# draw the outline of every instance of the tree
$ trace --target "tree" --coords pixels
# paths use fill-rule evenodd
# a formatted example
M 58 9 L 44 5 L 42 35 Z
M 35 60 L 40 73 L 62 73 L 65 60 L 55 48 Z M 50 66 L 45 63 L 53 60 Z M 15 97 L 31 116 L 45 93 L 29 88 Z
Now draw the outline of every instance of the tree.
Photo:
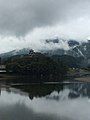
M 10 72 L 20 75 L 21 74 L 25 75 L 29 75 L 29 76 L 33 77 L 33 76 L 37 78 L 44 79 L 57 80 L 57 81 L 67 73 L 67 67 L 62 63 L 64 62 L 58 63 L 56 62 L 52 59 L 40 53 L 36 53 L 32 56 L 23 56 L 21 59 L 21 57 L 17 59 L 14 59 L 10 62 L 6 64 L 6 68 L 7 72 L 11 73 Z

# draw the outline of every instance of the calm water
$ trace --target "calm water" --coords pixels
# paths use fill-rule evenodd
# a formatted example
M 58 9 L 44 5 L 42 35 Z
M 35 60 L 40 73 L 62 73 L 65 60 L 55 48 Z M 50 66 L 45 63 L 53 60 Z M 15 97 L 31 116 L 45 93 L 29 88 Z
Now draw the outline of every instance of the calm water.
M 35 85 L 17 86 L 9 87 L 1 86 L 0 89 L 1 93 L 0 98 L 0 120 L 90 120 L 90 84 L 84 83 L 75 83 L 73 84 L 55 84 Z

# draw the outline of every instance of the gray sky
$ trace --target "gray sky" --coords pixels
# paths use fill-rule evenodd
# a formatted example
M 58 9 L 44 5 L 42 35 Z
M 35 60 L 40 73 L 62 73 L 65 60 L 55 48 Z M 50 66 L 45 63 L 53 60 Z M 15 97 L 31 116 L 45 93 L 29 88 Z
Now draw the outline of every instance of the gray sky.
M 45 47 L 42 40 L 47 38 L 51 38 L 57 36 L 67 39 L 73 38 L 71 39 L 86 40 L 90 35 L 90 0 L 0 0 L 0 42 L 1 40 L 0 47 L 0 52 L 3 52 L 8 51 L 13 49 L 17 49 L 23 47 L 30 47 L 38 49 L 39 48 Z M 3 43 L 3 47 L 2 45 Z

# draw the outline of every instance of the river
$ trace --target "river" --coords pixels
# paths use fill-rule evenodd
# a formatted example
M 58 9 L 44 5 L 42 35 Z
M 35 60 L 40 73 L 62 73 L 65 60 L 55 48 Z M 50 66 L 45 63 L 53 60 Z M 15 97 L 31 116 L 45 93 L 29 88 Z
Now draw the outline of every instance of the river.
M 84 83 L 58 84 L 41 84 L 23 85 L 8 86 L 2 85 L 0 87 L 0 120 L 90 120 L 90 84 L 84 82 Z

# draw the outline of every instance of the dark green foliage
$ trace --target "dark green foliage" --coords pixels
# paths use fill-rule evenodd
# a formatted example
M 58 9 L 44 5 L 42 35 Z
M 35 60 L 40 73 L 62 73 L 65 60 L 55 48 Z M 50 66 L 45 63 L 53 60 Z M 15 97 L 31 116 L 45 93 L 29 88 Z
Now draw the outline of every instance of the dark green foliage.
M 62 63 L 70 68 L 76 68 L 80 67 L 80 64 L 82 60 L 81 56 L 80 58 L 76 58 L 72 56 L 68 55 L 60 55 L 62 56 L 58 55 L 54 55 L 53 57 L 52 55 L 52 60 L 53 58 L 56 62 L 60 63 L 64 62 Z
M 35 53 L 34 55 L 30 56 L 29 55 L 27 56 L 19 57 L 18 59 L 14 58 L 13 58 L 7 62 L 6 67 L 7 72 L 15 73 L 20 75 L 20 74 L 24 75 L 28 75 L 36 77 L 42 79 L 40 78 L 44 79 L 48 78 L 52 80 L 53 79 L 58 79 L 63 77 L 67 72 L 67 67 L 61 62 L 59 63 L 44 55 L 40 53 Z

